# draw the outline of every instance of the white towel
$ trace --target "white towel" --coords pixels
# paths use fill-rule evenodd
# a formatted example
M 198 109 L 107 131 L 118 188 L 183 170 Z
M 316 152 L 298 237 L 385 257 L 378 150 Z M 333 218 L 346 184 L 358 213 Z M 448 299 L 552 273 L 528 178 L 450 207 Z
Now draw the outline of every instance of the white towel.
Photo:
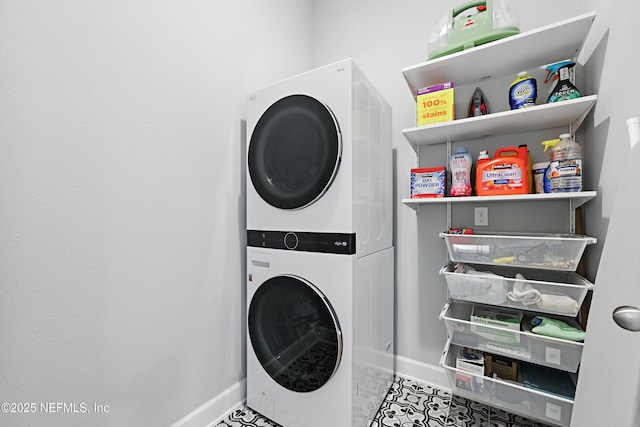
M 448 279 L 448 285 L 450 294 L 453 299 L 468 300 L 481 303 L 492 304 L 500 304 L 505 301 L 507 289 L 507 282 L 504 277 L 495 274 L 490 272 L 480 272 L 469 266 L 458 264 L 455 270 L 456 273 L 465 274 L 465 277 L 453 276 Z
M 579 310 L 579 304 L 573 299 L 565 295 L 541 294 L 537 306 L 542 309 L 559 313 L 574 314 Z
M 524 305 L 530 305 L 535 304 L 539 302 L 541 297 L 541 293 L 531 285 L 527 283 L 516 281 L 513 286 L 513 290 L 507 293 L 507 297 L 512 301 L 516 302 L 520 302 Z M 516 274 L 515 279 L 524 280 L 526 279 L 520 274 Z

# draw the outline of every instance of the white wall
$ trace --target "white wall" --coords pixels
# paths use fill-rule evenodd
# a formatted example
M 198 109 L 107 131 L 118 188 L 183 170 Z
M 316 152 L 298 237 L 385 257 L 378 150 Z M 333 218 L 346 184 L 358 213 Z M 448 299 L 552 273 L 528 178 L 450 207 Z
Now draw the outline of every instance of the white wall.
M 0 425 L 61 425 L 158 426 L 171 424 L 245 378 L 244 358 L 245 346 L 243 139 L 242 123 L 248 91 L 311 68 L 311 1 L 292 0 L 206 1 L 7 1 L 0 2 L 0 401 L 47 403 L 83 403 L 109 405 L 110 414 L 0 414 Z
M 393 107 L 393 144 L 396 158 L 395 187 L 396 194 L 397 306 L 397 350 L 400 368 L 446 387 L 446 377 L 436 375 L 429 369 L 438 364 L 446 339 L 446 332 L 443 322 L 437 318 L 447 297 L 443 279 L 436 273 L 446 261 L 444 242 L 436 236 L 446 228 L 445 206 L 430 206 L 417 214 L 399 201 L 409 193 L 409 170 L 416 165 L 415 154 L 402 135 L 402 129 L 415 126 L 415 103 L 401 73 L 402 69 L 426 60 L 429 36 L 441 17 L 464 2 L 457 0 L 437 2 L 410 0 L 399 2 L 384 2 L 325 0 L 316 3 L 313 60 L 315 66 L 352 56 Z M 617 186 L 616 161 L 624 157 L 629 150 L 625 119 L 640 114 L 640 89 L 634 79 L 640 72 L 640 61 L 624 43 L 637 39 L 639 34 L 634 20 L 638 15 L 638 3 L 630 1 L 607 2 L 602 0 L 560 2 L 548 0 L 533 2 L 513 0 L 512 4 L 519 13 L 521 31 L 526 31 L 594 10 L 598 15 L 579 61 L 585 64 L 585 93 L 598 93 L 599 99 L 594 111 L 585 122 L 583 135 L 585 152 L 585 187 L 602 193 L 585 207 L 586 233 L 600 239 L 599 246 L 587 250 L 586 263 L 587 277 L 594 281 L 601 245 L 606 234 L 607 208 L 615 195 Z M 421 153 L 429 165 L 444 164 L 446 157 L 428 148 Z M 456 103 L 467 103 L 468 99 L 457 98 Z M 545 223 L 556 216 L 550 213 Z

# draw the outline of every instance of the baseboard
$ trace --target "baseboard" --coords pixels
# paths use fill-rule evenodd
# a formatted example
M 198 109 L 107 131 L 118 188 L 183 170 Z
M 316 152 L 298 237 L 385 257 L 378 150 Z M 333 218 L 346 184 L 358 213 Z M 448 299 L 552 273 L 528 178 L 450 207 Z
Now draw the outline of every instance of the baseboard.
M 235 407 L 246 402 L 246 379 L 243 379 L 236 383 L 173 424 L 170 427 L 191 427 L 214 426 L 218 423 Z
M 396 356 L 396 370 L 398 375 L 413 378 L 442 390 L 451 392 L 446 372 L 442 367 L 399 356 Z
M 246 379 L 242 379 L 193 411 L 181 419 L 171 425 L 171 427 L 191 427 L 214 426 L 222 420 L 234 408 L 242 404 L 246 401 Z M 448 382 L 448 378 L 444 369 L 438 366 L 399 356 L 396 356 L 396 370 L 398 375 L 415 379 L 445 391 L 450 391 L 450 387 Z

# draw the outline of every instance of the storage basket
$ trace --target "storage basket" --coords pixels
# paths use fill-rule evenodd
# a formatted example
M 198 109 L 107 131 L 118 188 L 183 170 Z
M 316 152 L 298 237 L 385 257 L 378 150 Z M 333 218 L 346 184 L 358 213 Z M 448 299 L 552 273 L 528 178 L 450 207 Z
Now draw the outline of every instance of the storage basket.
M 579 366 L 584 346 L 582 342 L 569 341 L 540 335 L 530 332 L 506 330 L 502 328 L 484 324 L 480 335 L 477 331 L 477 324 L 469 320 L 475 305 L 462 302 L 453 301 L 444 307 L 439 317 L 444 320 L 451 343 L 480 350 L 569 372 L 575 373 Z M 501 337 L 507 332 L 518 337 L 508 343 L 503 340 L 491 340 L 485 331 L 494 329 L 497 337 Z
M 575 271 L 587 245 L 597 243 L 595 238 L 581 235 L 557 234 L 485 234 L 481 233 L 467 234 L 459 234 L 444 232 L 439 235 L 446 240 L 450 260 L 457 262 L 463 262 L 480 264 L 566 271 Z
M 573 317 L 577 316 L 588 292 L 595 285 L 573 272 L 515 268 L 511 267 L 464 265 L 451 262 L 440 270 L 446 281 L 450 297 L 455 300 L 465 301 L 483 304 L 497 305 L 509 308 Z M 515 278 L 516 274 L 520 274 L 523 278 Z

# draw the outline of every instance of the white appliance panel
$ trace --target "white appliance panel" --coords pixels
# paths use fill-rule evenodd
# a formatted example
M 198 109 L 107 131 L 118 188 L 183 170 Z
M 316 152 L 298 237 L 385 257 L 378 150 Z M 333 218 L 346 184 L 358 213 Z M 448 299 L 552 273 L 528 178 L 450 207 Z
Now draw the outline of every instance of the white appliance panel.
M 332 112 L 338 125 L 342 143 L 341 159 L 335 177 L 323 195 L 311 204 L 297 209 L 285 209 L 272 206 L 261 197 L 254 186 L 248 167 L 247 176 L 247 229 L 255 230 L 349 233 L 356 233 L 358 257 L 392 246 L 392 185 L 391 108 L 351 60 L 344 60 L 282 81 L 261 89 L 249 95 L 247 124 L 247 162 L 250 163 L 251 138 L 261 117 L 277 101 L 292 95 L 305 95 L 321 102 Z
M 254 297 L 262 285 L 273 277 L 286 276 L 299 277 L 312 284 L 324 295 L 334 311 L 339 323 L 342 340 L 342 353 L 337 372 L 321 387 L 311 392 L 296 392 L 281 386 L 266 372 L 255 353 L 251 336 L 247 333 L 247 405 L 253 409 L 285 427 L 298 426 L 303 418 L 305 427 L 346 426 L 364 426 L 371 421 L 392 383 L 394 374 L 393 339 L 393 247 L 359 259 L 356 255 L 344 255 L 290 251 L 248 247 L 247 252 L 247 306 L 249 311 Z

